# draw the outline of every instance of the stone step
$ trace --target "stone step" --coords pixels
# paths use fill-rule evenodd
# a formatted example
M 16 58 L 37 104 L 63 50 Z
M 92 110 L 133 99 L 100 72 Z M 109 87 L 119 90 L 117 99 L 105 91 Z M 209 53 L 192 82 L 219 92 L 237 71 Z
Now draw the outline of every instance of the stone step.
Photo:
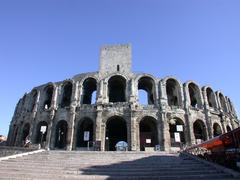
M 14 179 L 18 180 L 29 179 L 52 179 L 50 180 L 73 179 L 131 179 L 167 179 L 165 180 L 174 179 L 231 179 L 231 175 L 224 173 L 212 166 L 203 164 L 188 157 L 180 157 L 176 154 L 153 153 L 133 152 L 84 152 L 50 151 L 30 155 L 19 158 L 6 160 L 2 161 L 0 165 L 0 179 Z

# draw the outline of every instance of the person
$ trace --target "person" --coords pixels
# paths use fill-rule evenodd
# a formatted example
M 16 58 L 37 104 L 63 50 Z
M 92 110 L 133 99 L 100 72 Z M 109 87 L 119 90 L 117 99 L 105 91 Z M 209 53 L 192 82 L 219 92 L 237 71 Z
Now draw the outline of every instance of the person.
M 24 148 L 25 147 L 29 147 L 31 143 L 29 135 L 28 135 L 25 140 Z

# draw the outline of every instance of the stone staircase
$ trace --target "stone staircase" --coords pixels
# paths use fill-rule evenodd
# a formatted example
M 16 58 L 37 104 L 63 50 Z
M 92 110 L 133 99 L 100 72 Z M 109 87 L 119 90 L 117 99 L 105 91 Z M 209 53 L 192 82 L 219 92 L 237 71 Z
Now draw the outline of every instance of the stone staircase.
M 84 180 L 91 179 L 159 179 L 163 180 L 182 179 L 207 179 L 205 180 L 214 179 L 234 179 L 230 174 L 225 173 L 211 165 L 207 165 L 187 157 L 181 157 L 177 154 L 170 154 L 158 152 L 145 153 L 143 152 L 100 152 L 60 151 L 44 151 L 44 152 L 16 158 L 0 161 L 0 179 L 22 180 L 34 179 L 39 180 L 47 179 L 54 180 L 60 180 L 67 179 L 71 180 L 80 179 Z

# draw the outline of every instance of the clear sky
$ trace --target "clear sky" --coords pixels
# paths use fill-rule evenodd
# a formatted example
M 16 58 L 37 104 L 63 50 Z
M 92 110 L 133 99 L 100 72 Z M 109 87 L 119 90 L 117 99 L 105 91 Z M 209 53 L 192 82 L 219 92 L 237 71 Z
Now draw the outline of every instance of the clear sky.
M 131 43 L 133 50 L 133 71 L 140 71 L 149 73 L 161 78 L 170 75 L 176 76 L 183 82 L 191 79 L 202 85 L 210 85 L 215 90 L 220 90 L 232 99 L 239 114 L 240 106 L 240 74 L 239 70 L 240 64 L 240 0 L 132 0 L 41 0 L 37 1 L 15 0 L 0 0 L 0 83 L 0 134 L 8 135 L 8 127 L 14 111 L 15 105 L 25 92 L 29 92 L 34 87 L 52 81 L 60 81 L 71 77 L 79 73 L 97 71 L 99 63 L 99 50 L 102 45 Z

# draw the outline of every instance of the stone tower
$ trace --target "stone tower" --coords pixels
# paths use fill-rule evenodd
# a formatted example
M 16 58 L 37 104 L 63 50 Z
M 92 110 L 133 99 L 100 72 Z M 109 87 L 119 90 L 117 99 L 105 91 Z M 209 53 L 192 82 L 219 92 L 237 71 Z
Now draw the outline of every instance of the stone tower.
M 104 46 L 101 48 L 100 55 L 100 68 L 99 72 L 102 74 L 110 74 L 117 71 L 123 73 L 130 73 L 131 71 L 132 62 L 131 61 L 131 45 L 129 44 L 125 45 L 118 45 Z

